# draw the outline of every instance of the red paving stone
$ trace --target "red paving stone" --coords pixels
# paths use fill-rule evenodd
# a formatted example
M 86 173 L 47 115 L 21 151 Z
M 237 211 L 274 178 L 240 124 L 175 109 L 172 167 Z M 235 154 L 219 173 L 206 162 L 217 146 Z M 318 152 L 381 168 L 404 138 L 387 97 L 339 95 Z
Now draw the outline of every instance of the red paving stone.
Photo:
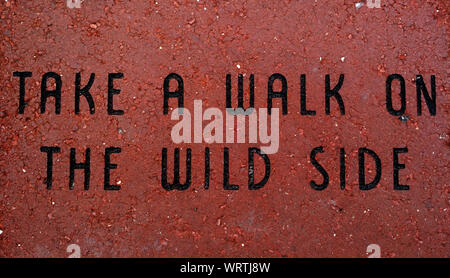
M 69 244 L 79 244 L 82 257 L 365 257 L 369 244 L 379 244 L 382 257 L 446 257 L 450 255 L 449 224 L 448 49 L 448 1 L 381 0 L 382 8 L 355 7 L 356 1 L 163 1 L 85 0 L 79 9 L 69 9 L 64 1 L 8 1 L 0 3 L 1 38 L 0 43 L 0 122 L 1 126 L 0 195 L 0 257 L 66 257 Z M 162 112 L 164 78 L 173 71 L 184 77 L 185 107 L 192 109 L 194 99 L 202 99 L 205 107 L 225 107 L 225 75 L 231 73 L 235 90 L 237 73 L 255 74 L 255 107 L 267 107 L 267 78 L 274 73 L 282 73 L 288 81 L 288 115 L 280 115 L 280 147 L 278 153 L 270 155 L 272 171 L 269 181 L 262 190 L 247 190 L 248 144 L 191 144 L 182 146 L 181 155 L 183 169 L 186 146 L 192 148 L 192 186 L 186 191 L 165 191 L 161 185 L 161 148 L 169 148 L 169 166 L 175 144 L 171 143 L 170 131 L 175 122 Z M 362 147 L 370 148 L 380 156 L 383 171 L 380 184 L 371 191 L 359 191 L 357 150 Z M 385 110 L 385 80 L 391 73 L 399 73 L 406 79 L 407 121 L 403 122 Z M 54 100 L 49 100 L 45 115 L 39 112 L 41 76 L 50 70 L 62 75 L 61 115 L 54 114 Z M 415 74 L 422 74 L 429 89 L 431 75 L 436 75 L 437 115 L 432 117 L 423 102 L 423 116 L 416 115 Z M 86 147 L 91 148 L 91 188 L 83 191 L 83 174 L 77 169 L 74 190 L 68 189 L 70 148 L 77 148 L 77 160 L 81 161 Z M 90 115 L 86 101 L 82 98 L 80 115 L 74 113 L 74 78 L 79 71 L 85 85 L 91 72 L 97 74 L 91 91 L 95 102 L 95 114 Z M 333 85 L 342 73 L 346 76 L 341 92 L 347 113 L 341 116 L 335 100 L 331 104 L 331 115 L 326 115 L 324 109 L 324 75 L 329 74 Z M 122 153 L 110 156 L 119 167 L 111 172 L 111 183 L 120 183 L 121 191 L 103 191 L 104 150 L 110 146 L 122 147 Z M 326 151 L 317 158 L 330 174 L 330 185 L 323 191 L 312 190 L 309 180 L 320 182 L 322 177 L 310 162 L 309 153 L 319 145 Z M 107 115 L 107 74 L 121 71 L 125 77 L 114 82 L 122 93 L 115 97 L 115 107 L 126 112 L 121 116 Z M 406 169 L 400 171 L 400 182 L 411 186 L 409 191 L 393 190 L 392 148 L 407 146 L 410 152 L 399 156 Z M 40 152 L 40 146 L 59 146 L 62 152 L 55 155 L 52 190 L 45 189 L 46 155 Z M 299 115 L 299 75 L 307 74 L 308 108 L 318 111 L 315 116 Z M 33 76 L 27 79 L 25 113 L 18 114 L 19 79 L 13 76 L 13 71 L 31 71 Z M 241 186 L 239 191 L 223 190 L 223 147 L 230 147 L 230 181 Z M 206 146 L 211 148 L 211 183 L 208 191 L 203 188 L 203 153 Z M 347 155 L 346 190 L 339 189 L 339 148 L 345 148 Z M 262 176 L 262 159 L 255 162 L 257 180 Z M 281 101 L 275 100 L 274 105 L 281 108 Z

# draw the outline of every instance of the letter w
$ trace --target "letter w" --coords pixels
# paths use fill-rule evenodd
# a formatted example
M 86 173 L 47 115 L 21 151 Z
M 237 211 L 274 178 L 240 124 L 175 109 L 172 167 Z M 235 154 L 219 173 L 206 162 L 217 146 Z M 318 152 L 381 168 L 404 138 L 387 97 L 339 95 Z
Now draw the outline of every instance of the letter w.
M 185 190 L 189 188 L 191 184 L 191 149 L 189 148 L 187 149 L 186 164 L 186 182 L 183 184 L 180 183 L 180 153 L 179 148 L 176 148 L 174 152 L 174 179 L 173 184 L 167 183 L 167 149 L 163 147 L 162 152 L 162 171 L 161 182 L 163 188 L 169 191 L 174 189 L 181 190 Z

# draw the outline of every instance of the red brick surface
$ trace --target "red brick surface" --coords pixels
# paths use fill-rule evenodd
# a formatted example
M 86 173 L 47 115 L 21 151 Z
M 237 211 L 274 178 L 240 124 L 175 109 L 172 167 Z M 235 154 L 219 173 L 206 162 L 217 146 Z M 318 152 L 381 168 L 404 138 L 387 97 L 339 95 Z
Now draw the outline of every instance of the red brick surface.
M 355 1 L 345 0 L 323 1 L 165 1 L 85 0 L 79 9 L 69 9 L 64 1 L 9 1 L 0 2 L 0 129 L 0 257 L 67 257 L 67 245 L 78 244 L 84 257 L 367 257 L 366 248 L 369 244 L 379 244 L 382 257 L 446 257 L 450 255 L 449 236 L 448 39 L 448 5 L 447 1 L 383 0 L 381 9 L 355 8 Z M 247 190 L 247 144 L 211 144 L 211 183 L 208 191 L 203 188 L 204 144 L 192 144 L 193 184 L 187 191 L 165 191 L 161 186 L 161 148 L 169 148 L 169 162 L 176 145 L 171 143 L 170 131 L 175 122 L 162 112 L 164 78 L 173 71 L 184 78 L 186 108 L 192 109 L 194 99 L 201 99 L 206 107 L 225 108 L 225 75 L 231 72 L 235 90 L 237 73 L 255 74 L 255 107 L 267 107 L 267 78 L 274 73 L 282 73 L 288 80 L 289 114 L 280 118 L 280 150 L 270 157 L 272 169 L 269 181 L 263 189 L 252 191 Z M 357 150 L 365 146 L 377 152 L 382 162 L 383 172 L 380 184 L 371 191 L 359 191 Z M 400 73 L 406 80 L 408 122 L 402 122 L 385 109 L 385 79 L 391 73 Z M 62 75 L 62 104 L 60 116 L 54 113 L 54 101 L 50 100 L 45 114 L 39 114 L 41 76 L 50 70 Z M 429 89 L 431 74 L 436 75 L 437 115 L 431 117 L 425 105 L 423 116 L 416 115 L 415 74 L 422 74 Z M 91 188 L 84 192 L 81 172 L 76 172 L 75 190 L 68 190 L 70 147 L 76 148 L 79 161 L 86 147 L 91 147 Z M 97 77 L 91 91 L 95 99 L 96 113 L 90 116 L 86 101 L 81 101 L 81 115 L 74 114 L 74 80 L 76 72 L 81 72 L 84 85 L 93 71 Z M 329 74 L 334 85 L 341 73 L 346 74 L 342 92 L 347 112 L 342 117 L 334 100 L 330 116 L 324 113 L 324 75 Z M 323 191 L 314 191 L 309 184 L 309 180 L 322 178 L 309 160 L 310 150 L 323 145 L 326 152 L 317 156 L 330 174 L 330 186 Z M 122 147 L 122 153 L 113 155 L 111 160 L 119 165 L 112 173 L 111 183 L 121 182 L 121 191 L 103 191 L 104 148 L 110 146 Z M 107 76 L 108 72 L 124 72 L 124 78 L 114 82 L 122 91 L 115 99 L 115 106 L 126 111 L 123 116 L 107 115 Z M 394 191 L 392 183 L 392 148 L 406 146 L 410 152 L 401 155 L 401 161 L 408 166 L 400 174 L 401 183 L 410 185 L 410 191 Z M 52 190 L 45 189 L 46 157 L 39 149 L 43 145 L 61 147 L 61 153 L 55 155 Z M 27 82 L 25 114 L 17 114 L 19 83 L 13 71 L 31 71 L 34 75 Z M 299 75 L 307 74 L 308 107 L 317 111 L 317 116 L 300 116 L 299 111 Z M 227 191 L 222 188 L 223 149 L 230 147 L 231 182 L 242 185 L 239 191 Z M 347 152 L 347 188 L 339 189 L 339 150 L 342 146 Z M 257 177 L 261 177 L 262 161 L 256 160 Z M 187 144 L 181 151 L 183 169 Z

